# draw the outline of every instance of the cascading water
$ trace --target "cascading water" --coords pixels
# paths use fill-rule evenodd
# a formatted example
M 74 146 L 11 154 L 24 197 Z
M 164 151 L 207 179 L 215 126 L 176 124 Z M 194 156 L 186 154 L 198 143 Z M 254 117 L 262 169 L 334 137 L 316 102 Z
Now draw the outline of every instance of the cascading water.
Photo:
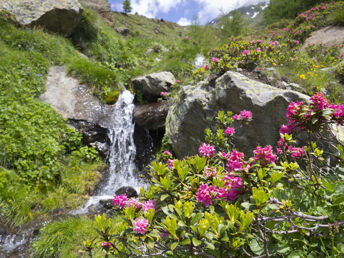
M 97 204 L 101 200 L 106 200 L 112 198 L 116 190 L 124 186 L 128 186 L 132 187 L 138 191 L 141 187 L 145 185 L 143 181 L 135 175 L 136 169 L 135 162 L 136 148 L 133 137 L 134 131 L 133 114 L 134 106 L 133 102 L 134 96 L 129 91 L 125 90 L 121 94 L 112 111 L 112 115 L 110 119 L 102 124 L 102 126 L 106 127 L 109 131 L 108 135 L 111 142 L 110 153 L 108 157 L 109 165 L 109 175 L 108 177 L 95 195 L 91 197 L 84 207 L 82 209 L 72 212 L 75 214 L 86 213 L 91 205 Z

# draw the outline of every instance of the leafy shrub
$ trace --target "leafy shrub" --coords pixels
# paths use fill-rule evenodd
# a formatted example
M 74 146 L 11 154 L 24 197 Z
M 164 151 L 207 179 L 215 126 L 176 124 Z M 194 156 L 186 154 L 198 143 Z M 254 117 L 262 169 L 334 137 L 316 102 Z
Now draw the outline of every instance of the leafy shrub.
M 126 224 L 120 233 L 111 229 L 111 220 L 104 216 L 96 216 L 97 230 L 99 237 L 92 245 L 87 245 L 88 250 L 102 250 L 104 255 L 127 256 L 156 255 L 224 257 L 230 255 L 235 257 L 244 254 L 248 256 L 296 256 L 317 256 L 324 253 L 330 256 L 339 256 L 344 254 L 344 247 L 340 240 L 344 237 L 343 233 L 344 217 L 341 211 L 344 207 L 343 185 L 344 181 L 343 168 L 338 166 L 328 167 L 323 151 L 318 148 L 315 142 L 308 141 L 307 146 L 297 147 L 292 135 L 302 132 L 309 134 L 326 135 L 329 124 L 342 124 L 344 120 L 344 104 L 330 104 L 322 93 L 317 93 L 310 99 L 310 103 L 291 102 L 287 111 L 288 124 L 281 127 L 281 136 L 276 155 L 271 146 L 258 146 L 253 152 L 254 156 L 248 159 L 230 143 L 238 125 L 251 121 L 252 112 L 244 110 L 237 114 L 220 112 L 217 119 L 219 123 L 215 131 L 206 130 L 207 138 L 213 145 L 204 143 L 200 146 L 198 155 L 178 160 L 173 158 L 171 153 L 165 151 L 160 162 L 153 162 L 151 172 L 151 186 L 146 190 L 141 188 L 141 197 L 128 199 L 126 195 L 114 196 L 113 204 L 122 211 Z M 342 164 L 344 155 L 341 153 L 338 164 Z

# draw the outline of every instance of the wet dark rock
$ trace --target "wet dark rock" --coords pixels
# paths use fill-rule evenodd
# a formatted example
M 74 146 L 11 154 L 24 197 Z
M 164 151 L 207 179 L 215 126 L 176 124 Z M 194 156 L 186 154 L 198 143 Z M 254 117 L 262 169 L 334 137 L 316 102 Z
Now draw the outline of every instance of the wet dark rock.
M 99 202 L 102 207 L 106 209 L 110 209 L 114 208 L 113 201 L 112 199 L 107 199 L 109 200 L 100 200 Z
M 169 109 L 173 103 L 171 99 L 167 101 L 161 101 L 161 102 L 135 106 L 134 113 L 134 115 L 135 123 L 142 127 L 146 129 L 153 130 L 164 128 L 165 124 L 166 117 Z
M 134 140 L 136 147 L 136 157 L 135 162 L 137 167 L 140 171 L 144 172 L 145 167 L 155 158 L 154 153 L 159 149 L 161 145 L 161 141 L 163 137 L 165 132 L 164 128 L 157 130 L 152 130 L 146 129 L 136 124 L 135 127 Z
M 129 186 L 125 186 L 127 187 L 122 187 L 115 192 L 116 195 L 126 194 L 128 198 L 137 197 L 138 197 L 138 194 L 134 188 Z
M 104 128 L 99 125 L 88 122 L 84 120 L 69 119 L 69 124 L 73 126 L 76 129 L 83 134 L 83 140 L 85 144 L 88 144 L 93 146 L 105 157 L 107 156 L 109 152 L 110 140 L 108 137 L 108 129 Z

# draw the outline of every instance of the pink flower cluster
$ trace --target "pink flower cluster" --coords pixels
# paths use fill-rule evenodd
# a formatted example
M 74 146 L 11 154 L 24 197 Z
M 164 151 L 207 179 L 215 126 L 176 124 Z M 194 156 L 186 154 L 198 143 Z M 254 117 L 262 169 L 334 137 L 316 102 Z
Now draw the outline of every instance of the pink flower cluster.
M 168 159 L 167 162 L 167 166 L 171 169 L 173 169 L 174 165 L 173 164 L 174 160 L 170 159 Z
M 270 163 L 275 163 L 276 159 L 277 156 L 273 154 L 272 146 L 268 145 L 263 148 L 261 146 L 257 146 L 255 150 L 253 151 L 254 153 L 254 159 L 264 166 Z
M 300 159 L 304 157 L 306 153 L 304 148 L 291 146 L 287 146 L 289 145 L 281 138 L 278 142 L 277 152 L 278 154 L 282 154 L 283 153 L 283 149 L 286 153 L 286 154 L 290 155 L 293 160 Z
M 144 235 L 146 233 L 147 229 L 147 228 L 149 225 L 148 220 L 144 218 L 136 218 L 134 222 L 133 229 L 137 234 L 141 234 Z
M 216 63 L 220 60 L 216 57 L 213 57 L 212 60 L 213 63 Z
M 129 207 L 133 206 L 136 209 L 140 208 L 145 212 L 150 210 L 148 209 L 155 209 L 155 200 L 149 200 L 143 203 L 139 202 L 138 198 L 132 198 L 128 199 L 126 194 L 121 194 L 123 195 L 114 195 L 113 202 L 114 206 L 118 206 L 121 210 L 122 209 L 125 207 Z
M 123 194 L 118 196 L 116 195 L 114 195 L 113 202 L 114 206 L 119 206 L 120 209 L 124 208 L 126 203 L 128 199 L 126 195 L 127 194 Z
M 163 152 L 163 155 L 170 156 L 171 157 L 172 156 L 171 152 L 170 152 L 166 150 Z
M 229 127 L 228 126 L 224 132 L 226 135 L 227 136 L 229 136 L 235 134 L 235 128 Z
M 272 47 L 276 45 L 279 45 L 279 42 L 277 41 L 272 41 L 270 42 L 270 46 L 272 46 Z
M 243 55 L 247 55 L 250 54 L 250 50 L 244 50 L 243 53 Z
M 289 146 L 288 148 L 288 152 L 290 153 L 293 160 L 300 159 L 305 155 L 305 151 L 304 148 L 298 147 Z
M 237 196 L 241 193 L 240 188 L 241 190 L 244 186 L 242 180 L 242 178 L 234 176 L 231 176 L 227 175 L 224 179 L 225 182 L 226 180 L 226 186 L 229 187 L 230 187 L 229 194 L 228 192 L 227 199 L 230 200 L 235 200 Z
M 227 170 L 228 172 L 237 171 L 242 171 L 247 163 L 244 160 L 244 153 L 240 152 L 236 151 L 238 150 L 232 150 L 234 151 L 230 154 L 227 154 L 228 159 L 227 160 Z
M 318 110 L 322 110 L 328 108 L 329 106 L 329 101 L 325 98 L 323 93 L 322 92 L 318 92 L 310 98 L 311 104 L 310 106 L 314 107 L 312 108 L 317 108 Z
M 328 100 L 324 96 L 323 92 L 318 92 L 310 98 L 310 104 L 308 105 L 302 102 L 292 102 L 288 105 L 286 116 L 288 121 L 288 125 L 282 125 L 279 133 L 290 133 L 296 129 L 305 129 L 312 130 L 318 128 L 323 124 L 328 123 L 336 123 L 342 125 L 344 124 L 344 105 L 340 104 L 330 104 Z M 322 111 L 326 109 L 330 111 L 329 116 L 325 116 Z M 317 118 L 315 124 L 313 118 Z
M 215 177 L 217 174 L 217 172 L 215 168 L 211 168 L 207 167 L 204 169 L 204 174 L 206 178 L 213 177 Z
M 147 212 L 151 209 L 155 209 L 155 207 L 156 201 L 154 200 L 149 200 L 145 202 L 141 205 L 143 211 L 146 212 Z
M 212 204 L 212 193 L 217 192 L 217 190 L 216 186 L 209 187 L 208 184 L 204 184 L 199 187 L 198 192 L 196 196 L 197 201 L 201 203 L 207 207 Z
M 105 248 L 108 247 L 108 248 L 112 246 L 111 245 L 109 242 L 105 242 L 101 244 L 101 247 Z
M 200 156 L 207 157 L 213 157 L 215 153 L 215 148 L 209 144 L 204 143 L 199 147 L 198 151 Z
M 251 111 L 243 110 L 239 113 L 241 114 L 235 114 L 233 117 L 233 121 L 240 120 L 248 120 L 252 118 L 252 113 Z
M 207 207 L 212 204 L 213 204 L 213 200 L 220 199 L 224 199 L 227 201 L 231 200 L 235 200 L 237 196 L 241 192 L 237 189 L 243 188 L 242 179 L 239 177 L 231 176 L 227 176 L 223 179 L 226 183 L 225 187 L 222 187 L 218 188 L 215 186 L 208 186 L 208 184 L 204 184 L 199 187 L 198 192 L 196 198 L 198 202 L 203 204 L 206 208 Z
M 160 96 L 164 97 L 167 97 L 171 95 L 171 92 L 162 92 L 161 91 Z

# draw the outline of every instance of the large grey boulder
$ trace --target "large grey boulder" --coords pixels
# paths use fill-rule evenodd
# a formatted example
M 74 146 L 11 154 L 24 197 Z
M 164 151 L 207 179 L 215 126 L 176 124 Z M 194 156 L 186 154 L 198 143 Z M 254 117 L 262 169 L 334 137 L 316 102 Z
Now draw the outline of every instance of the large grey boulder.
M 144 98 L 150 102 L 154 102 L 160 95 L 161 92 L 166 92 L 170 91 L 170 87 L 177 82 L 173 74 L 169 72 L 164 71 L 164 72 L 155 73 L 134 79 L 132 81 L 135 90 L 143 92 L 142 93 Z
M 330 46 L 339 45 L 344 43 L 344 27 L 340 26 L 328 26 L 316 31 L 312 32 L 311 36 L 307 39 L 302 47 L 303 51 L 306 47 L 314 45 L 320 45 L 324 44 L 328 46 Z M 342 53 L 344 50 L 344 48 L 342 48 Z
M 245 109 L 252 111 L 253 117 L 253 121 L 238 130 L 235 136 L 235 143 L 238 149 L 244 152 L 248 155 L 252 155 L 252 150 L 258 145 L 275 145 L 279 139 L 279 130 L 282 124 L 286 123 L 285 115 L 287 107 L 291 101 L 304 100 L 308 100 L 309 96 L 290 90 L 283 90 L 252 80 L 241 74 L 229 71 L 215 81 L 215 86 L 205 82 L 200 83 L 196 86 L 187 86 L 183 88 L 169 112 L 166 121 L 166 133 L 175 154 L 179 157 L 196 154 L 200 145 L 204 140 L 204 130 L 207 128 L 214 128 L 215 124 L 215 118 L 219 110 L 232 111 L 236 114 Z
M 82 7 L 77 0 L 0 0 L 0 10 L 4 10 L 8 11 L 15 16 L 17 20 L 21 25 L 35 27 L 33 26 L 43 27 L 50 31 L 61 34 L 65 36 L 70 36 L 81 19 Z

